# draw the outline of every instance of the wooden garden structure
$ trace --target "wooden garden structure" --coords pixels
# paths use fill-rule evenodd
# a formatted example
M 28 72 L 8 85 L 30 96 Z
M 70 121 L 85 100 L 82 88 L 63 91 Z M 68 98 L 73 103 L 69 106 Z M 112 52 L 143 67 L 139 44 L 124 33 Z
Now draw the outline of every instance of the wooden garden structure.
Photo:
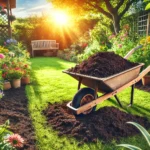
M 15 8 L 16 8 L 16 0 L 0 0 L 0 4 L 1 8 L 0 13 L 0 38 L 7 38 L 7 37 L 11 38 L 12 34 L 11 28 L 12 16 L 13 18 L 12 13 L 12 9 Z

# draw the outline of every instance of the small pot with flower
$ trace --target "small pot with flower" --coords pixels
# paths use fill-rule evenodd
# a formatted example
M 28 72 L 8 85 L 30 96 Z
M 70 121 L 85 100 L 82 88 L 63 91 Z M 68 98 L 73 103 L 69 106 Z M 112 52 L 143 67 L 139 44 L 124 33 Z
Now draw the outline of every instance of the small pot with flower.
M 21 79 L 21 84 L 24 85 L 25 85 L 30 83 L 30 75 L 31 67 L 29 63 L 27 63 L 22 66 L 23 75 Z
M 23 73 L 20 68 L 11 68 L 8 72 L 7 77 L 11 82 L 12 83 L 12 87 L 17 88 L 21 87 L 21 78 L 23 74 Z

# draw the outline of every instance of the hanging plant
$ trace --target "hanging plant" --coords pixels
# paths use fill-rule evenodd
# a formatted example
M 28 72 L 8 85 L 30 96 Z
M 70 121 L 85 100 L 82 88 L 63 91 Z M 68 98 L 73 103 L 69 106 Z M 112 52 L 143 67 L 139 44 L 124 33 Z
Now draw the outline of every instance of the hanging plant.
M 2 9 L 4 10 L 1 10 L 0 12 L 2 15 L 7 14 L 6 10 Z
M 16 20 L 16 17 L 13 15 L 9 15 L 9 20 L 12 21 Z

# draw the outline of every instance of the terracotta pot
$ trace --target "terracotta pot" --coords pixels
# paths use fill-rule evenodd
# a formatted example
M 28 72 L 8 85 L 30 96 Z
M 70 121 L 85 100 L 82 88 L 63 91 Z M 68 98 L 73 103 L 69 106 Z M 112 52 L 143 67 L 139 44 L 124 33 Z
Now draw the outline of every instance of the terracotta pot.
M 21 87 L 21 79 L 13 79 L 12 81 L 12 85 L 14 88 L 18 88 Z
M 5 81 L 3 84 L 3 90 L 7 90 L 11 88 L 11 85 L 9 81 Z
M 21 84 L 24 85 L 31 83 L 30 82 L 30 76 L 25 76 L 27 77 L 22 77 L 21 80 Z
M 142 79 L 142 83 L 145 87 L 145 85 L 150 85 L 150 75 L 147 75 L 143 77 Z

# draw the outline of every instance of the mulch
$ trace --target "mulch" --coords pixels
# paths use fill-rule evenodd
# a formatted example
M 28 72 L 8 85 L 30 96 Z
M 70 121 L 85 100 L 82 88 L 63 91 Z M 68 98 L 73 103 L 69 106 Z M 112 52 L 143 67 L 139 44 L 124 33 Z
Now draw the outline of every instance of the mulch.
M 24 138 L 25 142 L 24 147 L 19 150 L 37 150 L 37 148 L 35 146 L 36 143 L 34 131 L 31 120 L 29 114 L 27 106 L 28 102 L 25 92 L 25 88 L 23 85 L 21 88 L 13 89 L 13 88 L 4 92 L 5 96 L 0 100 L 0 125 L 4 123 L 5 123 L 6 119 L 10 121 L 10 130 L 15 133 L 19 134 Z
M 134 63 L 127 60 L 118 55 L 113 52 L 99 52 L 91 56 L 86 60 L 85 60 L 79 64 L 72 68 L 68 69 L 69 72 L 71 72 L 83 74 L 96 77 L 107 77 L 121 72 L 136 66 L 138 65 L 138 63 Z
M 48 124 L 53 127 L 53 129 L 58 131 L 58 135 L 61 136 L 65 136 L 72 137 L 76 138 L 79 142 L 79 146 L 80 145 L 87 142 L 97 142 L 98 138 L 104 142 L 108 142 L 114 139 L 118 140 L 122 137 L 127 137 L 139 134 L 139 131 L 132 125 L 127 124 L 126 122 L 131 121 L 136 122 L 140 124 L 146 128 L 150 128 L 150 123 L 147 118 L 141 117 L 126 113 L 114 107 L 104 107 L 95 112 L 92 113 L 84 116 L 77 116 L 73 115 L 71 111 L 70 112 L 66 106 L 66 102 L 61 104 L 56 103 L 54 104 L 49 104 L 49 107 L 43 112 L 47 119 Z

